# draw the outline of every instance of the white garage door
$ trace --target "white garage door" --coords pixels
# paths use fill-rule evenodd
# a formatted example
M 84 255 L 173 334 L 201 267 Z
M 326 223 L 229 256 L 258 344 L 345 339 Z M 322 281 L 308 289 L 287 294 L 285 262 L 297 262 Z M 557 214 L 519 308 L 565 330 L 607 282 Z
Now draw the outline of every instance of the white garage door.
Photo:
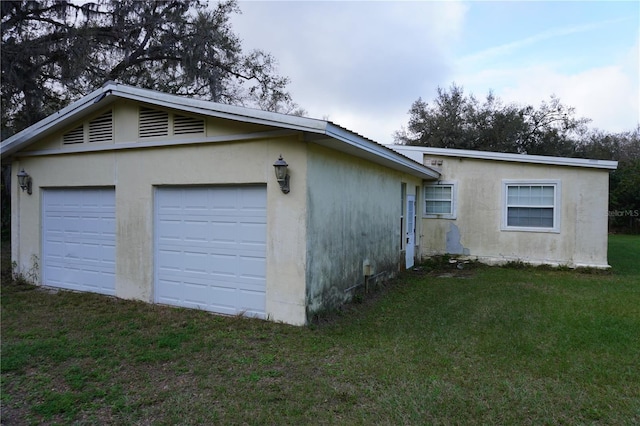
M 155 302 L 200 309 L 226 314 L 241 314 L 265 318 L 266 260 L 266 188 L 262 186 L 245 186 L 241 187 L 170 187 L 157 189 L 155 199 Z
M 115 191 L 111 189 L 48 189 L 43 191 L 43 210 L 42 231 L 43 259 L 42 263 L 43 277 L 42 284 L 68 289 L 115 295 Z

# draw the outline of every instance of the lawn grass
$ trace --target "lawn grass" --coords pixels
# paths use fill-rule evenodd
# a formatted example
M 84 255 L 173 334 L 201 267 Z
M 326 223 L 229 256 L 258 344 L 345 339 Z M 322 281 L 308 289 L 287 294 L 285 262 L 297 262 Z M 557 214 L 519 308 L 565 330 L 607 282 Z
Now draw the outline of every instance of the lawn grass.
M 217 316 L 198 311 L 165 307 L 89 294 L 49 291 L 2 279 L 2 422 L 15 424 L 373 424 L 640 424 L 640 237 L 614 235 L 610 239 L 611 273 L 590 273 L 540 268 L 510 269 L 471 265 L 463 271 L 424 268 L 406 273 L 374 295 L 313 327 L 296 327 L 249 319 Z

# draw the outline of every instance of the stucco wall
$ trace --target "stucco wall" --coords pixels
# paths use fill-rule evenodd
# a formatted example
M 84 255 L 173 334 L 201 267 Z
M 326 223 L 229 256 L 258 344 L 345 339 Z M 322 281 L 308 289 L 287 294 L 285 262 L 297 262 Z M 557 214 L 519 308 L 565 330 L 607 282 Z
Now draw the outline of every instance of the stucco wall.
M 385 273 L 391 274 L 396 272 L 400 263 L 404 263 L 400 246 L 401 182 L 407 182 L 407 194 L 414 194 L 416 185 L 422 185 L 420 180 L 325 148 L 310 144 L 308 159 L 308 183 L 307 286 L 307 308 L 309 317 L 322 310 L 333 308 L 352 297 L 352 292 L 344 290 L 364 283 L 363 266 L 365 262 L 370 263 L 372 274 Z
M 491 263 L 517 260 L 536 264 L 540 263 L 573 266 L 607 267 L 607 228 L 608 170 L 487 160 L 454 158 L 434 155 L 426 155 L 428 163 L 431 159 L 442 160 L 440 180 L 457 182 L 457 219 L 445 219 L 423 218 L 422 257 L 450 252 L 469 255 Z M 559 232 L 527 232 L 501 229 L 503 210 L 503 180 L 523 180 L 556 180 L 560 183 L 561 195 Z M 425 208 L 420 205 L 422 214 Z
M 42 188 L 87 187 L 116 187 L 116 296 L 153 302 L 153 247 L 154 187 L 165 185 L 267 184 L 267 271 L 266 312 L 269 319 L 295 324 L 306 323 L 305 300 L 306 229 L 304 205 L 306 201 L 306 146 L 295 137 L 229 143 L 219 143 L 136 149 L 75 154 L 18 157 L 13 166 L 13 182 L 17 182 L 15 175 L 22 167 L 33 177 L 33 195 L 28 195 L 13 186 L 12 257 L 23 271 L 30 267 L 33 255 L 42 258 L 41 235 L 41 208 Z M 290 165 L 291 192 L 285 195 L 280 190 L 275 178 L 273 164 L 281 153 Z M 134 121 L 138 115 L 118 113 L 119 121 L 116 142 L 136 140 Z M 39 149 L 55 149 L 59 147 L 61 135 L 56 135 L 37 145 Z M 119 107 L 120 113 L 131 108 L 126 104 Z M 129 134 L 123 134 L 122 129 L 129 129 Z

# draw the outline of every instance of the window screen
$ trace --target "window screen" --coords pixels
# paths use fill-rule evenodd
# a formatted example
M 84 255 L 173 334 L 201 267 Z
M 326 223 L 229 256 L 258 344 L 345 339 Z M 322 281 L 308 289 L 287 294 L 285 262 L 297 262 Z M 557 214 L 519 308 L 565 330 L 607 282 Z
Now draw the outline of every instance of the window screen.
M 555 185 L 507 185 L 506 191 L 507 195 L 507 212 L 506 223 L 507 227 L 555 228 L 555 211 L 556 189 Z

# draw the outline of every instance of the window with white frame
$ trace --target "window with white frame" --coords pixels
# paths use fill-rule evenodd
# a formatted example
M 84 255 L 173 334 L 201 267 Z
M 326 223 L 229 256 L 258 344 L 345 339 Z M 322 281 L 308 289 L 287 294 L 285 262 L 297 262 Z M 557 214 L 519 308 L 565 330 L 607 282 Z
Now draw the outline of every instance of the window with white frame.
M 429 218 L 440 218 L 455 219 L 456 211 L 456 186 L 455 182 L 447 182 L 441 181 L 433 184 L 428 184 L 424 186 L 424 217 Z
M 516 230 L 546 232 L 559 232 L 560 226 L 559 220 L 560 202 L 560 181 L 503 181 L 503 196 L 504 200 L 503 219 L 503 230 Z

